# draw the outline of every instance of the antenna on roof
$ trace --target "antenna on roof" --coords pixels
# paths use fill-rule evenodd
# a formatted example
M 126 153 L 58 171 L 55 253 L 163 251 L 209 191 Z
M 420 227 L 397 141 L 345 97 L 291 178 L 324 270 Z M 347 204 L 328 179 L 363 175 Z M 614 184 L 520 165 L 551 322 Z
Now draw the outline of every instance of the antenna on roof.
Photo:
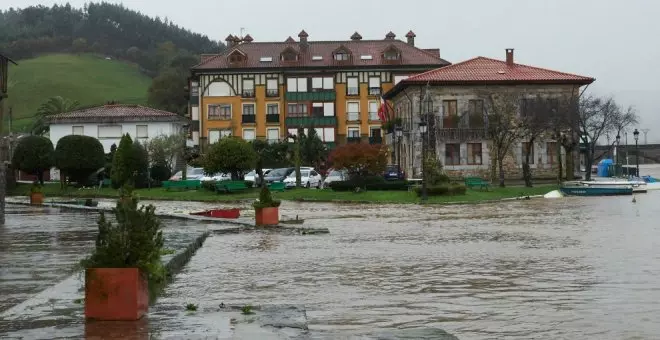
M 246 30 L 244 27 L 240 27 L 240 34 L 239 38 L 242 40 L 244 36 L 243 32 Z

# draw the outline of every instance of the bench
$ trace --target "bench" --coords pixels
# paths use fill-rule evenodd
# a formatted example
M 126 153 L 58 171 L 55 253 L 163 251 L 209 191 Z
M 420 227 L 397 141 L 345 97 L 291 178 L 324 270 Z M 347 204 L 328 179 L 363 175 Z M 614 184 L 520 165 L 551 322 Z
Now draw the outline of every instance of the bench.
M 201 181 L 199 180 L 182 180 L 178 181 L 163 181 L 162 183 L 162 187 L 166 189 L 168 191 L 171 189 L 180 189 L 184 190 L 195 189 L 200 189 L 201 187 Z
M 111 179 L 107 178 L 102 181 L 102 187 L 110 187 L 112 183 Z
M 286 188 L 286 184 L 282 182 L 273 182 L 268 185 L 269 190 L 274 191 L 279 191 L 284 192 Z
M 478 177 L 468 177 L 464 179 L 465 186 L 468 188 L 478 187 L 481 189 L 486 188 L 487 191 L 489 189 L 490 183 L 483 179 Z
M 248 188 L 244 181 L 221 181 L 216 184 L 216 190 L 219 194 L 221 192 L 228 193 L 240 191 L 247 190 Z

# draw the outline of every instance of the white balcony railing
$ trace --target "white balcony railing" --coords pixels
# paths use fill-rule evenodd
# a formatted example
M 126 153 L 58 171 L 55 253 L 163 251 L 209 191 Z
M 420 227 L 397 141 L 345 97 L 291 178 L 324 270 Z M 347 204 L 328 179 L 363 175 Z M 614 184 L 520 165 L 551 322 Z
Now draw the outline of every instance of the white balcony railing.
M 355 121 L 359 120 L 359 113 L 357 112 L 348 112 L 347 117 L 348 120 L 351 121 Z

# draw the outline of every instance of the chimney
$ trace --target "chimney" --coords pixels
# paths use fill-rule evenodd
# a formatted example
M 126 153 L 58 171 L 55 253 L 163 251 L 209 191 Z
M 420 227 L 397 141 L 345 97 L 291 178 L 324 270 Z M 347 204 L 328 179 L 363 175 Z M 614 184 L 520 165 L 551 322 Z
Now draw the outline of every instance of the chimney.
M 306 48 L 308 44 L 308 39 L 307 41 L 308 36 L 309 36 L 307 32 L 306 33 L 304 29 L 298 34 L 298 36 L 300 39 L 300 44 L 301 48 Z
M 254 39 L 248 34 L 243 38 L 243 42 L 248 43 L 252 42 Z
M 236 45 L 235 41 L 235 37 L 231 34 L 229 34 L 225 39 L 225 40 L 227 47 L 231 48 L 235 46 Z
M 357 41 L 362 40 L 362 36 L 356 31 L 353 35 L 351 35 L 350 39 L 354 41 Z
M 394 40 L 396 37 L 396 35 L 391 31 L 387 33 L 385 37 L 385 40 Z
M 406 35 L 407 40 L 407 44 L 414 47 L 415 46 L 414 39 L 416 36 L 416 35 L 411 29 Z
M 513 48 L 510 48 L 506 49 L 506 64 L 509 66 L 513 66 L 514 64 L 514 50 Z

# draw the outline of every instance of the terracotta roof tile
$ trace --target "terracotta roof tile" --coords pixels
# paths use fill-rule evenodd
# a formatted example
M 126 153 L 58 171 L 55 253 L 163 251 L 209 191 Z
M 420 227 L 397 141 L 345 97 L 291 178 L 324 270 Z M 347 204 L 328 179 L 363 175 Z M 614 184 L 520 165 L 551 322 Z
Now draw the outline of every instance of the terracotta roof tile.
M 51 123 L 62 123 L 75 121 L 78 122 L 92 122 L 125 121 L 159 121 L 163 122 L 170 121 L 182 121 L 186 119 L 174 113 L 137 105 L 112 104 L 94 107 L 53 115 L 48 118 Z
M 392 44 L 401 51 L 401 60 L 396 65 L 431 65 L 444 66 L 450 63 L 431 52 L 425 51 L 399 40 L 388 39 L 384 40 L 328 41 L 308 41 L 308 46 L 299 57 L 297 62 L 281 62 L 280 54 L 288 47 L 298 48 L 298 44 L 289 38 L 286 42 L 254 42 L 239 45 L 229 49 L 223 53 L 207 59 L 192 68 L 196 70 L 203 70 L 233 68 L 277 68 L 285 66 L 290 67 L 369 66 L 376 66 L 393 64 L 384 60 L 381 53 Z M 235 50 L 239 50 L 247 55 L 247 61 L 238 65 L 230 65 L 226 57 Z M 334 60 L 333 54 L 341 45 L 352 53 L 352 60 L 339 62 Z M 261 57 L 272 57 L 272 62 L 260 62 Z M 371 55 L 372 59 L 361 59 L 361 55 Z M 321 56 L 323 60 L 312 60 L 312 56 Z
M 504 61 L 483 57 L 478 57 L 458 63 L 418 74 L 402 81 L 402 83 L 415 83 L 426 82 L 449 83 L 462 83 L 466 82 L 481 83 L 505 83 L 509 82 L 522 83 L 528 82 L 533 83 L 541 83 L 545 82 L 552 83 L 572 83 L 587 84 L 591 83 L 596 79 L 588 77 L 541 68 L 519 64 L 509 65 Z

